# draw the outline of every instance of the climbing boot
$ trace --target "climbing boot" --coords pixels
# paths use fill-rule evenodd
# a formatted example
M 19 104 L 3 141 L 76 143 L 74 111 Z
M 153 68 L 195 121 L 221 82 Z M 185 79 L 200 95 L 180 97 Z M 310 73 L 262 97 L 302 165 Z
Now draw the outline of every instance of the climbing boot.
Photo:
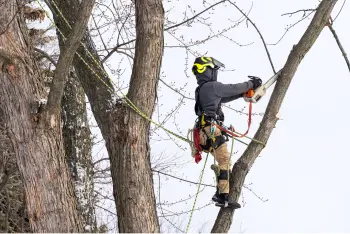
M 217 203 L 214 205 L 221 207 L 229 207 L 235 209 L 237 209 L 241 208 L 241 205 L 232 199 L 232 197 L 231 199 L 227 193 L 218 194 L 218 190 L 212 198 L 213 201 Z

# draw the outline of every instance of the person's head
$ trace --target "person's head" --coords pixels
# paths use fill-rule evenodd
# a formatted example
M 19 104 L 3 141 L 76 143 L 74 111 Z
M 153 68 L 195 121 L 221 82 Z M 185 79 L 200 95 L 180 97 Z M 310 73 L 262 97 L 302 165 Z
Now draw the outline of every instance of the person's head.
M 197 83 L 200 83 L 206 81 L 216 81 L 217 79 L 218 72 L 219 68 L 224 67 L 226 67 L 222 63 L 212 57 L 207 57 L 201 56 L 203 57 L 197 57 L 194 62 L 192 69 L 193 74 L 195 75 L 197 79 Z

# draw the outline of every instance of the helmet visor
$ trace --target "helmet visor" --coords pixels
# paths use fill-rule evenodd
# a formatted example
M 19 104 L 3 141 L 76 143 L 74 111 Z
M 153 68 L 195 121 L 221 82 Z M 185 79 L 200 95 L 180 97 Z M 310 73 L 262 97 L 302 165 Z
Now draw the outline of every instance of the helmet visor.
M 214 69 L 219 70 L 217 69 L 224 68 L 225 68 L 225 65 L 219 61 L 214 58 L 212 58 L 212 61 L 214 65 Z

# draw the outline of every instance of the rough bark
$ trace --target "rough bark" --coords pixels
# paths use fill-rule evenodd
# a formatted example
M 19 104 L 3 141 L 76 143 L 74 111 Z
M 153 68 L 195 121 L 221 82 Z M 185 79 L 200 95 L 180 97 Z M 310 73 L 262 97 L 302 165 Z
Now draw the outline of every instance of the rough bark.
M 96 230 L 96 224 L 95 207 L 93 175 L 92 156 L 91 152 L 92 146 L 91 134 L 87 118 L 85 94 L 83 89 L 80 84 L 74 71 L 71 71 L 68 77 L 65 88 L 62 100 L 62 109 L 63 135 L 66 157 L 71 177 L 72 178 L 78 202 L 78 208 L 83 217 L 83 224 L 86 232 L 92 232 Z
M 286 62 L 281 75 L 277 81 L 273 92 L 269 102 L 264 116 L 259 128 L 254 137 L 256 139 L 265 143 L 266 144 L 278 120 L 278 113 L 291 81 L 299 65 L 306 54 L 310 49 L 322 31 L 329 19 L 332 10 L 337 1 L 338 0 L 323 0 L 320 4 L 309 26 L 297 45 L 294 46 Z M 263 149 L 263 145 L 253 142 L 251 142 L 239 160 L 234 164 L 230 178 L 230 195 L 234 200 L 238 201 L 245 178 L 257 157 Z M 227 208 L 221 208 L 218 215 L 212 230 L 213 233 L 221 233 L 228 232 L 231 226 L 234 210 Z
M 14 150 L 11 143 L 5 128 L 4 124 L 0 118 L 0 233 L 16 233 L 31 232 L 29 225 L 29 220 L 27 214 L 25 205 L 24 190 L 23 184 L 21 180 L 19 171 L 16 163 L 16 159 L 14 156 Z
M 119 232 L 159 232 L 159 225 L 157 216 L 152 176 L 149 158 L 150 153 L 149 144 L 149 123 L 123 104 L 114 105 L 112 93 L 89 69 L 79 58 L 75 57 L 74 64 L 80 80 L 89 99 L 92 109 L 105 141 L 111 162 L 111 168 L 118 218 Z M 136 10 L 136 29 L 137 37 L 134 64 L 128 96 L 149 118 L 153 112 L 163 50 L 164 11 L 161 0 L 143 0 L 135 2 Z M 78 10 L 75 1 L 69 1 L 57 0 L 58 5 L 70 22 L 74 22 L 74 16 Z M 102 70 L 97 67 L 82 47 L 77 50 L 82 56 L 93 68 L 106 83 L 111 86 L 109 81 Z M 84 38 L 84 42 L 91 53 L 95 56 L 95 60 L 100 61 L 88 32 Z M 62 30 L 68 30 L 52 5 L 51 6 L 56 22 Z
M 17 3 L 22 5 L 23 1 L 9 0 L 0 0 L 1 10 L 0 28 L 4 28 L 8 25 L 7 29 L 0 37 L 0 77 L 0 117 L 6 127 L 8 136 L 11 142 L 25 190 L 28 214 L 31 227 L 34 232 L 78 232 L 82 231 L 80 219 L 78 215 L 74 191 L 70 179 L 64 155 L 60 126 L 53 129 L 46 128 L 38 119 L 41 108 L 37 109 L 38 100 L 46 97 L 38 67 L 32 55 L 33 51 L 28 40 L 27 29 L 23 19 L 20 14 L 14 15 L 18 12 Z M 34 118 L 34 113 L 39 114 Z

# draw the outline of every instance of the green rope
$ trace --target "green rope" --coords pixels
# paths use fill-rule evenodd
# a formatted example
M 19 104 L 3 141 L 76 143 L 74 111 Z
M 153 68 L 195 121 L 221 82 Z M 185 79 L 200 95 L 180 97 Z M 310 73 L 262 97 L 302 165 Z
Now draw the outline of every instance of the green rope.
M 188 232 L 192 218 L 194 212 L 195 206 L 198 196 L 199 192 L 203 177 L 205 168 L 206 166 L 207 161 L 209 153 L 210 152 L 208 152 L 205 160 L 203 168 L 201 172 L 200 179 L 198 186 L 197 191 L 194 202 L 190 215 L 189 221 L 186 229 L 186 233 Z

